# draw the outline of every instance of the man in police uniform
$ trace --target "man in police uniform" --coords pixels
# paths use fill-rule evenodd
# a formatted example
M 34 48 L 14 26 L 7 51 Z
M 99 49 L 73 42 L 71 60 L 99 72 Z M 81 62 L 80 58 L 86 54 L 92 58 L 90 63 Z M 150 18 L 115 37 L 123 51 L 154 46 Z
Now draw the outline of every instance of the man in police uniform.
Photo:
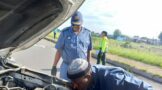
M 99 65 L 95 65 L 91 67 L 91 65 L 85 60 L 83 60 L 79 58 L 79 59 L 74 60 L 70 65 L 67 72 L 67 75 L 72 82 L 74 90 L 153 90 L 152 86 L 145 82 L 137 78 L 128 72 L 123 69 L 118 67 L 114 67 Z
M 90 62 L 91 52 L 90 52 L 92 49 L 91 32 L 82 26 L 83 21 L 81 13 L 77 11 L 72 17 L 71 20 L 71 26 L 64 29 L 63 29 L 57 42 L 55 47 L 57 50 L 57 51 L 55 55 L 55 59 L 52 67 L 51 74 L 55 76 L 57 71 L 56 66 L 61 57 L 62 57 L 63 61 L 60 68 L 60 77 L 66 80 L 68 80 L 67 75 L 67 70 L 69 65 L 72 61 L 73 60 L 77 58 L 82 58 Z

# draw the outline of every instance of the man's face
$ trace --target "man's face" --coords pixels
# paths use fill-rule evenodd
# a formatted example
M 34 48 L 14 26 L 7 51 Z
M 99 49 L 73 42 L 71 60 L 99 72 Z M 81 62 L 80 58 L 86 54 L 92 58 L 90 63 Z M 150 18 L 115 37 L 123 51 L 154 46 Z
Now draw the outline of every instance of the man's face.
M 74 33 L 75 32 L 79 32 L 81 29 L 81 25 L 74 25 L 72 26 L 73 28 Z
M 104 33 L 100 33 L 102 34 L 99 36 L 104 37 Z
M 86 76 L 73 80 L 72 80 L 74 88 L 78 90 L 87 90 L 87 88 L 90 82 L 90 78 L 91 76 L 90 75 L 86 75 Z

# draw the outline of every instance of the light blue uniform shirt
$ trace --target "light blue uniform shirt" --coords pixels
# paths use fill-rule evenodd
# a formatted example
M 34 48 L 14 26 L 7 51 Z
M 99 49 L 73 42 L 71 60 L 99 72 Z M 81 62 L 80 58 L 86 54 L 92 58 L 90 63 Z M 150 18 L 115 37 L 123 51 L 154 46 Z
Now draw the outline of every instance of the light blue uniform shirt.
M 93 78 L 92 83 L 87 90 L 153 90 L 152 86 L 149 84 L 137 78 L 123 69 L 122 68 L 114 67 L 103 66 L 99 65 L 96 65 L 92 67 L 92 76 Z
M 62 56 L 63 62 L 64 63 L 69 65 L 72 61 L 73 60 L 77 58 L 82 58 L 87 60 L 87 52 L 90 50 L 92 50 L 92 46 L 91 33 L 90 31 L 83 27 L 82 28 L 81 32 L 77 35 L 73 32 L 72 27 L 68 27 L 64 29 L 63 29 L 57 42 L 55 48 L 60 51 Z

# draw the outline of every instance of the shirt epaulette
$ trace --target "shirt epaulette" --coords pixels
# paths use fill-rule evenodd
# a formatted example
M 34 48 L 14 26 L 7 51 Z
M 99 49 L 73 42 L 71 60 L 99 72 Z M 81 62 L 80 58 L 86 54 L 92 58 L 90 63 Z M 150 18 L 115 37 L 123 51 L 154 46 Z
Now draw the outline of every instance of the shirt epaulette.
M 90 30 L 84 27 L 83 26 L 84 30 L 85 30 L 89 32 L 92 32 Z
M 69 30 L 70 28 L 71 27 L 67 27 L 63 29 L 62 32 L 65 32 Z

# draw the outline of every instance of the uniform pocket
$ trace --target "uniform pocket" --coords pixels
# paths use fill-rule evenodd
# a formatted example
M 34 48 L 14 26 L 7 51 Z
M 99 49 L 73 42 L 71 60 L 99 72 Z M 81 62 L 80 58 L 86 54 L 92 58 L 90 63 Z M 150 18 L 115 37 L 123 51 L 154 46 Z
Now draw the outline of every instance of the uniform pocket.
M 71 41 L 72 40 L 67 38 L 65 41 L 65 46 L 66 48 L 70 48 L 72 43 Z

